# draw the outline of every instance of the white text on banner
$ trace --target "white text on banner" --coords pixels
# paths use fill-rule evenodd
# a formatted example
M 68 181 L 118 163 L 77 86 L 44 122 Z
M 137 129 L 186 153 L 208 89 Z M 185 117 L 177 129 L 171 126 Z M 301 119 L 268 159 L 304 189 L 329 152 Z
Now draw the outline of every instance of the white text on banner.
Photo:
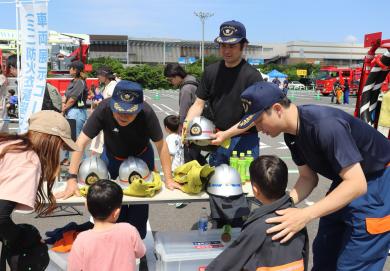
M 35 2 L 27 4 L 21 2 L 19 9 L 20 20 L 21 56 L 21 82 L 19 82 L 19 95 L 21 95 L 21 103 L 19 107 L 20 121 L 19 132 L 23 133 L 27 131 L 28 127 L 28 118 L 34 113 L 41 110 L 46 84 L 48 53 L 48 24 L 47 1 L 43 2 Z

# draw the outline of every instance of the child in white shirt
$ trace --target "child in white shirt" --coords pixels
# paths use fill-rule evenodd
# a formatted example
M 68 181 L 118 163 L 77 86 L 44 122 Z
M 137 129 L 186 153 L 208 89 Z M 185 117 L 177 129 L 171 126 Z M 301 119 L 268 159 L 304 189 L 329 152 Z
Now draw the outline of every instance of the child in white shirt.
M 168 146 L 169 152 L 172 158 L 172 172 L 178 167 L 184 164 L 184 155 L 183 144 L 182 146 L 180 135 L 178 134 L 179 124 L 179 117 L 174 115 L 168 115 L 164 120 L 164 124 L 165 130 L 168 134 L 168 135 L 165 140 Z

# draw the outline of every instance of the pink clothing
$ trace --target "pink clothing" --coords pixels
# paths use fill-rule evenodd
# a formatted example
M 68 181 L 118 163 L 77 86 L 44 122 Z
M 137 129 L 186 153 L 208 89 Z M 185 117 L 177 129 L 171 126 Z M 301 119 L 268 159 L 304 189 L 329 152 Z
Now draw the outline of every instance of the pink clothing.
M 107 271 L 111 270 L 120 271 L 124 270 L 129 271 L 135 270 L 136 266 L 136 258 L 140 258 L 145 255 L 146 249 L 144 244 L 136 228 L 128 223 L 118 223 L 106 230 L 90 230 L 80 233 L 73 244 L 68 260 L 68 271 L 81 271 L 96 270 Z
M 34 210 L 35 201 L 41 172 L 41 166 L 40 161 L 37 155 L 34 151 L 25 151 L 27 152 L 15 153 L 7 153 L 0 161 L 0 199 L 17 202 L 15 210 L 21 210 L 30 211 Z M 0 145 L 0 154 L 5 146 L 16 143 L 18 141 L 12 141 Z

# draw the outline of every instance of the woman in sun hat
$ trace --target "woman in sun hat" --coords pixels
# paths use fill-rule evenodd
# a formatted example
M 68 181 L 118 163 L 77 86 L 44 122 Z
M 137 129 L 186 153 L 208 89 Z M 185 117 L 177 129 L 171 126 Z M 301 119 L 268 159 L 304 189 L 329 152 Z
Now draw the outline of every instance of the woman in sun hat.
M 61 114 L 54 111 L 44 110 L 32 115 L 29 120 L 29 128 L 27 133 L 21 135 L 0 133 L 0 241 L 10 249 L 17 250 L 23 237 L 19 227 L 15 225 L 11 218 L 11 214 L 14 210 L 31 211 L 35 211 L 42 214 L 46 214 L 52 211 L 55 206 L 55 199 L 52 193 L 52 188 L 60 168 L 60 152 L 61 148 L 72 151 L 78 150 L 77 146 L 71 138 L 71 130 L 67 121 Z

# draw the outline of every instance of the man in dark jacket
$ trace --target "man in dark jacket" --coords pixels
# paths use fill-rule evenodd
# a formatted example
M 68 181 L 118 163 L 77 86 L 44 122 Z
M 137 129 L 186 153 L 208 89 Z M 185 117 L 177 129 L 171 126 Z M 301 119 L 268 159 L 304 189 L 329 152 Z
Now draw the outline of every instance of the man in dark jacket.
M 293 206 L 291 198 L 285 193 L 288 179 L 288 172 L 286 164 L 276 156 L 270 156 L 261 156 L 253 161 L 250 166 L 250 177 L 254 194 L 257 200 L 264 204 L 252 212 L 243 226 L 242 231 L 236 240 L 231 244 L 215 259 L 207 266 L 207 271 L 215 271 L 222 270 L 236 271 L 246 270 L 250 271 L 261 270 L 306 270 L 308 255 L 308 240 L 306 228 L 303 229 L 292 238 L 289 243 L 281 244 L 272 240 L 272 236 L 266 234 L 266 230 L 272 226 L 264 221 L 268 218 L 276 216 L 275 211 Z
M 196 98 L 196 94 L 195 93 L 197 89 L 199 84 L 197 80 L 194 76 L 187 74 L 185 70 L 177 63 L 171 63 L 167 64 L 164 70 L 164 75 L 170 82 L 174 86 L 179 88 L 179 111 L 180 129 L 182 127 L 188 111 L 194 102 Z M 201 151 L 199 147 L 194 144 L 189 145 L 184 145 L 184 157 L 185 163 L 196 159 L 203 166 L 206 162 L 205 158 L 201 155 Z

